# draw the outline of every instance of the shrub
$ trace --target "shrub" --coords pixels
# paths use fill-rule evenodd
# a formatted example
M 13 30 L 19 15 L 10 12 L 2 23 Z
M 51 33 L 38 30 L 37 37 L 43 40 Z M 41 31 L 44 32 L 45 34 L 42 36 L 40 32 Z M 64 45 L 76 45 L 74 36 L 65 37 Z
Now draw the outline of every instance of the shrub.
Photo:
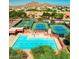
M 17 53 L 17 50 L 15 50 L 11 48 L 9 50 L 9 59 L 26 59 L 27 57 L 27 55 L 21 52 L 22 53 Z
M 70 55 L 65 51 L 67 50 L 64 50 L 60 51 L 60 53 L 56 55 L 55 52 L 51 47 L 47 46 L 42 46 L 32 49 L 32 52 L 35 59 L 69 59 L 70 57 Z

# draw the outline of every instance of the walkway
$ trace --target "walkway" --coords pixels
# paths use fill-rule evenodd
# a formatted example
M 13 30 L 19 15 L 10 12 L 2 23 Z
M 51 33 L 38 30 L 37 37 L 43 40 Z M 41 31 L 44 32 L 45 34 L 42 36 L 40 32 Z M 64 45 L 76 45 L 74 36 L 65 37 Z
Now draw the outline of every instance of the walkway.
M 27 59 L 34 59 L 33 54 L 32 56 L 32 51 L 30 50 L 25 50 L 23 51 L 27 54 L 25 55 L 28 55 Z

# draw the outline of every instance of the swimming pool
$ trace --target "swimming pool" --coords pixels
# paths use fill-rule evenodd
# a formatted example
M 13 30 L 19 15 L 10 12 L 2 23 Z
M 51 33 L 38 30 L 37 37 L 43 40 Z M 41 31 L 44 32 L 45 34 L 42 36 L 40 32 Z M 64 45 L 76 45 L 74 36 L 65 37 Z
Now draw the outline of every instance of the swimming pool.
M 15 49 L 26 50 L 31 50 L 33 48 L 45 45 L 47 45 L 51 47 L 53 48 L 51 49 L 57 50 L 58 49 L 55 41 L 53 40 L 55 39 L 49 38 L 48 39 L 42 38 L 28 38 L 27 36 L 21 35 L 16 41 L 12 47 Z
M 43 23 L 39 22 L 41 23 L 34 23 L 33 28 L 33 30 L 47 30 L 48 28 L 48 24 L 47 23 Z
M 63 36 L 68 34 L 69 32 L 69 30 L 66 26 L 62 25 L 51 25 L 52 32 Z

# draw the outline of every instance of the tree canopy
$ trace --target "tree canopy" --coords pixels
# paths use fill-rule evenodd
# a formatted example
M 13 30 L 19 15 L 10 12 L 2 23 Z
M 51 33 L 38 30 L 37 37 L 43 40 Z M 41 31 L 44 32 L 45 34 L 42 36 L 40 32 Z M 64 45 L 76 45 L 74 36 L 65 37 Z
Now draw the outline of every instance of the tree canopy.
M 45 13 L 44 11 L 43 16 L 50 16 L 50 13 Z
M 65 14 L 59 13 L 58 13 L 54 15 L 54 18 L 58 19 L 62 19 L 64 15 Z
M 60 51 L 60 53 L 56 55 L 55 52 L 51 47 L 47 46 L 40 46 L 40 47 L 32 49 L 33 55 L 35 59 L 69 59 L 70 57 L 69 58 L 70 55 L 64 50 Z
M 9 17 L 15 19 L 17 16 L 17 12 L 14 10 L 9 12 Z
M 14 10 L 9 12 L 9 17 L 14 19 L 20 17 L 20 18 L 25 17 L 27 17 L 25 12 L 22 10 L 16 11 Z
M 64 37 L 68 40 L 70 40 L 70 33 L 66 36 Z
M 26 58 L 27 56 L 23 53 L 17 53 L 17 51 L 11 48 L 9 50 L 9 59 L 26 59 Z M 24 57 L 25 55 L 26 57 Z
M 66 34 L 64 41 L 63 39 L 64 44 L 69 45 L 70 45 L 70 33 L 67 35 Z

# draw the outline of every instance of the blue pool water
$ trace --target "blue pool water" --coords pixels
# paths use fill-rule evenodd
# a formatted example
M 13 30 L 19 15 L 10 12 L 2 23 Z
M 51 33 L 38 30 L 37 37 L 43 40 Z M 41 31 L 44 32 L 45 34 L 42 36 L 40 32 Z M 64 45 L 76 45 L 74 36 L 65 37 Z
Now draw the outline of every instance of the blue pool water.
M 67 35 L 69 33 L 69 29 L 63 25 L 52 25 L 54 26 L 50 26 L 52 27 L 52 31 L 57 34 L 63 35 Z
M 70 4 L 70 0 L 33 0 L 36 2 L 42 3 L 46 3 L 58 5 L 62 5 L 69 6 Z M 18 5 L 21 5 L 34 1 L 32 0 L 9 0 L 11 6 L 12 5 L 16 5 L 14 6 Z
M 21 35 L 16 41 L 12 47 L 15 49 L 26 50 L 31 50 L 33 48 L 45 45 L 47 45 L 51 47 L 53 48 L 51 49 L 57 50 L 57 46 L 54 40 L 54 39 L 47 38 L 49 39 L 41 38 L 35 38 L 29 39 L 27 36 Z

